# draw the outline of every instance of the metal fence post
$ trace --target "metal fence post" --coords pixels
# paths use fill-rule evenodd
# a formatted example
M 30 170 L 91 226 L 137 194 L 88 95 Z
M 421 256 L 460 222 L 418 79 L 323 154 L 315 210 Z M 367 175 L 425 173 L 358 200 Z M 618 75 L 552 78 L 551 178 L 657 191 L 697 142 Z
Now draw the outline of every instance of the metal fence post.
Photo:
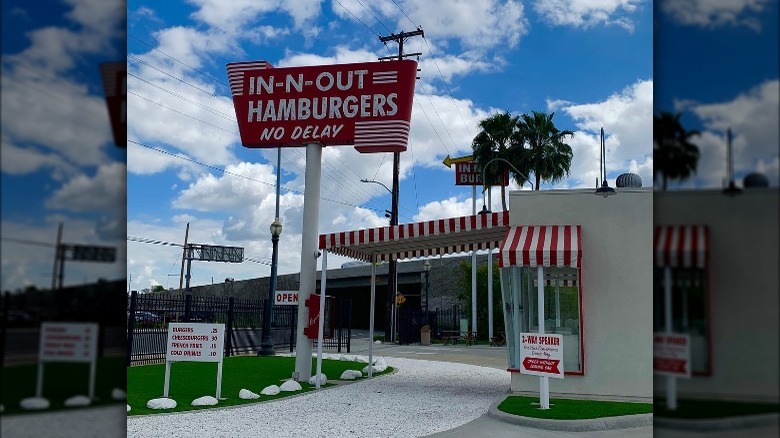
M 337 332 L 337 352 L 341 354 L 342 340 L 341 338 L 342 334 L 343 318 L 343 314 L 342 310 L 344 306 L 344 300 L 340 299 L 337 307 L 338 313 L 338 319 L 337 317 L 338 325 L 336 328 Z
M 352 315 L 352 301 L 353 300 L 349 299 L 348 304 L 348 308 L 349 308 L 347 316 L 347 353 L 351 353 L 351 337 Z
M 185 298 L 184 323 L 185 322 L 190 322 L 191 314 L 192 299 L 192 295 L 191 294 L 187 294 L 186 293 Z
M 0 329 L 3 331 L 0 334 L 0 367 L 1 369 L 4 363 L 5 349 L 6 329 L 7 331 L 8 316 L 10 311 L 10 292 L 6 291 L 3 298 L 3 310 L 2 319 L 0 322 Z
M 228 301 L 228 305 L 226 335 L 226 346 L 225 344 L 226 352 L 226 356 L 232 356 L 232 348 L 233 326 L 234 297 L 230 296 Z
M 291 311 L 291 318 L 292 322 L 290 328 L 290 339 L 289 343 L 290 347 L 289 347 L 291 354 L 294 350 L 296 336 L 295 331 L 297 324 L 297 311 Z M 298 309 L 295 307 L 289 307 L 294 310 Z
M 133 343 L 135 324 L 135 317 L 137 298 L 137 291 L 132 291 L 131 294 L 130 301 L 128 318 L 127 337 L 127 367 L 131 366 L 132 353 L 133 349 Z

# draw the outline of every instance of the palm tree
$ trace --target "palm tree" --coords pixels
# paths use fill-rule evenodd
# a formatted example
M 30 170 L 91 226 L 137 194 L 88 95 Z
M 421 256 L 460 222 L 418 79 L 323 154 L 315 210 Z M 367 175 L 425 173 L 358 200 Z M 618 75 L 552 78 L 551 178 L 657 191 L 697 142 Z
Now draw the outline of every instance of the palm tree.
M 654 174 L 660 173 L 662 178 L 662 190 L 667 190 L 667 179 L 674 179 L 684 180 L 695 173 L 700 154 L 697 146 L 690 142 L 691 138 L 701 134 L 695 130 L 688 131 L 681 125 L 680 120 L 681 113 L 662 112 L 658 115 L 654 115 L 653 133 L 654 143 L 653 156 Z
M 516 140 L 516 129 L 518 120 L 518 116 L 512 116 L 509 112 L 505 111 L 493 115 L 479 122 L 478 126 L 481 130 L 473 140 L 472 145 L 474 159 L 480 169 L 491 160 L 495 158 L 503 158 L 515 164 L 517 160 L 512 160 L 509 151 Z M 507 169 L 499 165 L 492 165 L 485 171 L 485 180 L 490 181 L 496 181 Z M 507 211 L 505 191 L 505 187 L 501 184 L 501 198 L 503 211 Z
M 516 135 L 518 139 L 508 153 L 515 157 L 515 161 L 519 163 L 518 170 L 528 175 L 533 171 L 535 179 L 535 190 L 539 190 L 541 181 L 557 182 L 569 174 L 570 167 L 573 154 L 571 147 L 563 141 L 566 136 L 573 137 L 574 133 L 568 129 L 562 131 L 555 127 L 553 120 L 554 112 L 547 114 L 546 112 L 532 111 L 531 115 L 523 114 L 518 122 Z M 515 174 L 515 178 L 518 184 L 522 185 L 525 180 L 524 176 Z

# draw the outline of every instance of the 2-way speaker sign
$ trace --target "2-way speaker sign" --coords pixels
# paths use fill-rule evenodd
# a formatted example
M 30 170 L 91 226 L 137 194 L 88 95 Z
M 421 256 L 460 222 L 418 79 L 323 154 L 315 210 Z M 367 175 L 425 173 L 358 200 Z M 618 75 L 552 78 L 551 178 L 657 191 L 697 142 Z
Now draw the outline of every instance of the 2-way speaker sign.
M 229 63 L 227 67 L 236 114 L 243 146 L 250 147 L 300 146 L 314 142 L 330 145 L 354 145 L 359 152 L 405 152 L 408 140 L 417 64 L 411 60 L 283 68 L 273 68 L 270 63 L 263 61 Z

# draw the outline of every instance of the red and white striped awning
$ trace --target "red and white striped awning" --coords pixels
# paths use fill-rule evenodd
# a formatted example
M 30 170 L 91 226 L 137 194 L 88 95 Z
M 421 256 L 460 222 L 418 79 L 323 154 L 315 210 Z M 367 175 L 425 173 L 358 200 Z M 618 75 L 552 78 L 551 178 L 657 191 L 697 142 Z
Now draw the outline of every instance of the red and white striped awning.
M 659 267 L 686 268 L 705 268 L 708 255 L 708 228 L 704 225 L 665 225 L 667 226 L 656 226 L 654 236 L 654 255 L 655 265 Z
M 510 229 L 501 247 L 499 255 L 499 267 L 519 266 L 534 267 L 540 266 L 549 267 L 553 266 L 562 267 L 566 266 L 579 268 L 582 253 L 581 248 L 581 227 L 577 225 L 548 225 L 544 226 L 517 226 Z
M 319 249 L 331 253 L 369 262 L 376 262 L 456 253 L 474 250 L 494 249 L 499 247 L 509 227 L 509 211 L 436 220 L 392 226 L 319 235 Z

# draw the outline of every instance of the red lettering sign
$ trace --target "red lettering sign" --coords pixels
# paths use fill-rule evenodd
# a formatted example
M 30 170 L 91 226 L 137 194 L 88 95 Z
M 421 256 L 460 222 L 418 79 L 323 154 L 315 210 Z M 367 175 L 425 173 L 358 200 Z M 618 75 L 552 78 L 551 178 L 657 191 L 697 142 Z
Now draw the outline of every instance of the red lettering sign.
M 354 145 L 357 150 L 364 153 L 406 151 L 408 140 L 417 64 L 415 60 L 282 68 L 275 68 L 265 61 L 227 63 L 227 68 L 242 144 L 247 147 L 259 148 L 285 146 L 299 146 L 313 142 L 329 145 Z
M 482 175 L 481 170 L 478 170 L 475 160 L 463 163 L 455 163 L 455 169 L 456 185 L 481 186 L 483 185 L 482 180 Z M 508 186 L 509 182 L 509 173 L 506 171 L 500 181 L 494 181 L 490 184 L 493 186 Z

